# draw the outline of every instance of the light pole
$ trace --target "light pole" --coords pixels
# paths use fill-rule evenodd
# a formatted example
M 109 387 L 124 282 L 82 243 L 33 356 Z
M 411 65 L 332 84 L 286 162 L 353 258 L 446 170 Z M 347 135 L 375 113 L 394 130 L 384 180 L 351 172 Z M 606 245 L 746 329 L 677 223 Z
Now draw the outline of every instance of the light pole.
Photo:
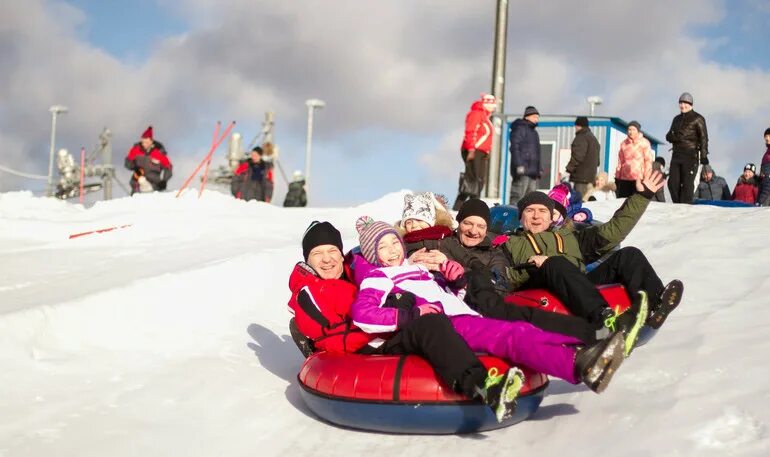
M 589 103 L 590 107 L 590 116 L 594 116 L 595 110 L 595 106 L 600 105 L 602 104 L 603 100 L 598 96 L 590 96 L 585 100 Z
M 307 131 L 306 148 L 305 171 L 305 187 L 308 194 L 309 194 L 309 183 L 311 160 L 311 149 L 312 137 L 313 117 L 314 109 L 320 109 L 325 107 L 325 102 L 318 99 L 309 99 L 305 102 L 308 109 L 307 118 Z
M 68 108 L 61 105 L 55 105 L 50 107 L 49 111 L 51 112 L 52 117 L 51 132 L 50 149 L 48 173 L 47 188 L 47 195 L 51 195 L 53 192 L 52 184 L 53 176 L 53 167 L 55 144 L 56 121 L 58 113 L 64 113 L 68 112 Z
M 494 46 L 492 93 L 497 101 L 496 116 L 492 117 L 493 127 L 493 140 L 488 162 L 488 177 L 484 191 L 487 198 L 499 198 L 499 186 L 501 171 L 501 147 L 500 140 L 503 123 L 505 82 L 505 69 L 507 34 L 508 0 L 498 0 L 496 12 L 496 22 Z

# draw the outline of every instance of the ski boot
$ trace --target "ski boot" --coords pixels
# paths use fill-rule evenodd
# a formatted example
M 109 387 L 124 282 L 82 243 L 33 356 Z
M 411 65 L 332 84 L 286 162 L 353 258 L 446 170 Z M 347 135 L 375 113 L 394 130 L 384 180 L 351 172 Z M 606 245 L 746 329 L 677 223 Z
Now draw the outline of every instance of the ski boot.
M 575 370 L 578 379 L 596 393 L 600 393 L 604 391 L 624 359 L 625 341 L 624 335 L 619 331 L 615 331 L 611 336 L 592 345 L 578 348 L 575 355 Z
M 498 369 L 493 366 L 488 372 L 483 388 L 477 388 L 477 392 L 487 406 L 489 406 L 495 414 L 498 424 L 512 416 L 516 408 L 516 399 L 524 383 L 525 379 L 523 372 L 517 368 L 512 367 L 504 374 L 499 374 Z
M 657 329 L 661 327 L 670 313 L 678 306 L 681 301 L 683 293 L 683 283 L 679 280 L 671 280 L 665 287 L 660 297 L 660 303 L 656 304 L 652 309 L 647 324 L 650 328 Z

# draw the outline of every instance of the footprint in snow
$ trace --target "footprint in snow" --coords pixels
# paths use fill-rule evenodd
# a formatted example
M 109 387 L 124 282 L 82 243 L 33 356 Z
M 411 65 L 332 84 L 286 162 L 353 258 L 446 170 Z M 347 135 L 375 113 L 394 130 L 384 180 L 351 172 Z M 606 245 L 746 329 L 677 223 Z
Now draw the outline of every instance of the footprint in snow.
M 721 416 L 705 424 L 698 430 L 690 435 L 690 439 L 695 442 L 698 448 L 719 450 L 724 449 L 735 449 L 736 446 L 743 445 L 757 441 L 761 439 L 763 434 L 764 424 L 748 414 L 734 409 L 727 409 Z

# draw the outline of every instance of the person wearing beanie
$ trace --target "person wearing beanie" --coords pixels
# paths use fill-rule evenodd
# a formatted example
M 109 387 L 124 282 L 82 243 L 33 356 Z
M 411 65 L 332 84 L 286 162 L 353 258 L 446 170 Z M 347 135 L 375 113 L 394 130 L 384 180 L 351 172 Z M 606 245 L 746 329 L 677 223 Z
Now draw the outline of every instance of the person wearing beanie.
M 523 118 L 515 120 L 511 125 L 509 132 L 510 172 L 512 177 L 509 204 L 516 205 L 519 199 L 525 194 L 537 188 L 537 182 L 542 174 L 540 159 L 540 139 L 536 128 L 539 121 L 539 112 L 534 106 L 526 106 Z
M 698 186 L 695 193 L 695 199 L 702 200 L 716 201 L 717 200 L 731 200 L 731 195 L 728 184 L 724 178 L 716 175 L 711 165 L 703 165 Z
M 595 180 L 599 163 L 600 144 L 589 127 L 588 117 L 580 116 L 575 120 L 575 137 L 571 144 L 571 156 L 565 170 L 569 175 L 569 181 L 572 185 L 581 195 L 586 196 L 593 187 L 593 183 Z
M 446 239 L 452 235 L 453 219 L 446 206 L 446 198 L 442 195 L 436 195 L 430 192 L 421 193 L 408 194 L 404 195 L 404 205 L 402 213 L 402 218 L 396 225 L 398 232 L 403 238 L 408 259 L 410 263 L 420 263 L 426 266 L 429 270 L 438 271 L 441 265 L 448 259 L 439 249 Z
M 465 118 L 465 131 L 461 147 L 461 156 L 466 171 L 460 175 L 458 194 L 453 209 L 457 210 L 462 203 L 468 198 L 479 197 L 485 184 L 488 166 L 488 158 L 494 139 L 494 130 L 490 116 L 497 108 L 497 99 L 491 94 L 481 94 L 481 98 L 473 102 L 470 109 Z
M 686 92 L 679 97 L 679 105 L 680 113 L 673 118 L 670 129 L 666 135 L 666 139 L 672 146 L 673 151 L 669 169 L 668 186 L 673 203 L 692 203 L 694 192 L 695 179 L 699 165 L 705 165 L 709 163 L 708 152 L 708 136 L 705 118 L 693 110 L 693 96 Z
M 756 166 L 752 163 L 747 163 L 744 167 L 743 173 L 738 179 L 733 191 L 731 199 L 734 201 L 738 201 L 753 205 L 757 203 L 759 192 L 759 180 L 756 174 Z
M 619 198 L 626 198 L 636 192 L 636 180 L 642 178 L 652 167 L 654 156 L 650 142 L 644 136 L 640 129 L 640 124 L 636 121 L 632 121 L 628 124 L 627 131 L 628 135 L 621 143 L 619 148 L 617 165 L 615 172 L 615 182 L 617 187 L 616 196 Z
M 247 201 L 253 200 L 262 201 L 267 201 L 266 186 L 266 174 L 270 166 L 264 158 L 263 149 L 259 146 L 255 146 L 250 152 L 249 157 L 244 160 L 242 160 L 234 172 L 231 182 L 231 192 L 234 197 Z
M 287 192 L 283 205 L 285 207 L 305 207 L 307 204 L 307 193 L 305 187 L 305 180 L 301 171 L 298 170 L 294 172 L 292 182 L 289 184 Z
M 133 172 L 130 182 L 131 195 L 138 192 L 164 191 L 172 175 L 173 168 L 163 144 L 155 140 L 152 126 L 148 126 L 141 135 L 140 140 L 130 148 L 124 161 L 124 166 Z
M 680 301 L 683 288 L 681 281 L 674 280 L 665 287 L 642 252 L 635 247 L 623 247 L 613 253 L 596 268 L 587 274 L 584 266 L 597 260 L 600 255 L 611 251 L 623 241 L 642 216 L 655 192 L 663 186 L 662 178 L 658 172 L 647 171 L 637 182 L 637 193 L 626 199 L 610 220 L 603 225 L 588 227 L 577 232 L 572 226 L 553 226 L 554 203 L 546 194 L 536 191 L 525 195 L 518 204 L 522 228 L 510 236 L 505 245 L 506 252 L 510 255 L 512 265 L 532 265 L 528 268 L 509 268 L 507 272 L 510 287 L 515 290 L 547 287 L 576 316 L 582 317 L 599 329 L 606 319 L 615 315 L 597 290 L 595 285 L 619 282 L 624 285 L 633 302 L 630 314 L 625 313 L 618 319 L 631 347 L 639 325 L 644 324 L 658 328 Z M 650 312 L 634 316 L 649 305 Z
M 583 382 L 596 392 L 603 391 L 622 362 L 625 348 L 625 340 L 619 331 L 583 349 L 575 349 L 582 342 L 577 338 L 540 330 L 525 322 L 510 322 L 482 317 L 455 294 L 448 291 L 464 279 L 464 270 L 457 262 L 447 261 L 440 270 L 442 285 L 437 277 L 422 265 L 404 263 L 403 242 L 388 224 L 363 216 L 356 221 L 361 247 L 361 253 L 354 255 L 353 268 L 360 286 L 351 310 L 354 325 L 365 332 L 381 336 L 390 332 L 405 332 L 422 322 L 441 319 L 442 325 L 448 321 L 466 345 L 464 349 L 446 334 L 442 334 L 444 341 L 437 338 L 421 338 L 422 334 L 415 331 L 412 338 L 426 342 L 420 346 L 421 353 L 445 382 L 470 398 L 481 398 L 496 411 L 499 420 L 509 412 L 500 411 L 500 404 L 490 404 L 488 395 L 483 393 L 484 377 L 474 353 L 481 352 L 505 358 L 514 364 L 522 364 L 536 371 L 561 378 L 574 384 Z M 415 299 L 411 306 L 391 307 L 382 305 L 392 293 L 412 293 Z M 518 390 L 510 389 L 504 381 L 502 389 L 515 398 Z M 506 380 L 518 376 L 517 372 L 508 371 Z M 361 270 L 367 271 L 359 277 Z

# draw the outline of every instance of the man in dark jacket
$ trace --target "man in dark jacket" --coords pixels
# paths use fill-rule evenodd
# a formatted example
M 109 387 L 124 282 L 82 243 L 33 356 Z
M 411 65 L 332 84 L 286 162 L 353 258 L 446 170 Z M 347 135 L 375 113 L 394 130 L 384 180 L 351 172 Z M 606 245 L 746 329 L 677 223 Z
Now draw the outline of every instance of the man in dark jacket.
M 283 204 L 284 207 L 305 207 L 307 204 L 307 195 L 305 187 L 305 179 L 300 171 L 295 171 L 293 175 L 293 181 L 289 184 L 288 191 Z
M 523 119 L 518 119 L 511 124 L 509 137 L 511 161 L 510 169 L 512 180 L 510 195 L 510 204 L 515 205 L 522 196 L 537 188 L 537 180 L 541 177 L 540 152 L 540 142 L 539 135 L 536 129 L 539 119 L 539 112 L 534 106 L 527 106 L 524 112 Z
M 715 175 L 713 168 L 709 165 L 704 165 L 702 169 L 701 176 L 695 195 L 695 199 L 708 200 L 731 200 L 731 194 L 726 180 L 722 177 Z
M 586 275 L 585 266 L 614 249 L 630 232 L 642 216 L 655 192 L 664 185 L 659 172 L 646 171 L 643 179 L 636 182 L 638 192 L 627 199 L 607 223 L 578 231 L 570 224 L 555 226 L 551 223 L 555 203 L 543 192 L 532 192 L 521 199 L 518 205 L 522 226 L 504 245 L 512 260 L 513 267 L 508 269 L 509 286 L 514 289 L 547 288 L 563 302 L 573 314 L 584 318 L 598 327 L 613 313 L 595 285 L 617 282 L 622 283 L 632 298 L 642 291 L 649 301 L 650 315 L 646 324 L 659 329 L 667 316 L 679 303 L 683 289 L 681 281 L 675 280 L 664 286 L 645 256 L 638 248 L 622 247 Z M 632 307 L 637 311 L 640 303 L 635 301 Z M 519 268 L 530 263 L 529 268 Z
M 124 164 L 126 168 L 134 172 L 130 180 L 131 194 L 142 192 L 162 191 L 166 189 L 168 180 L 172 177 L 172 165 L 162 144 L 153 138 L 153 129 L 151 125 L 142 133 L 140 142 L 134 144 L 127 154 Z
M 253 148 L 248 159 L 242 161 L 234 173 L 231 184 L 231 192 L 236 198 L 248 201 L 251 200 L 265 201 L 265 188 L 264 184 L 265 180 L 266 167 L 265 163 L 262 159 L 262 148 L 258 146 Z
M 708 152 L 708 135 L 704 117 L 693 110 L 693 96 L 686 92 L 680 96 L 679 101 L 680 114 L 674 117 L 669 131 L 665 138 L 673 145 L 673 152 L 669 170 L 668 185 L 673 203 L 692 203 L 694 190 L 694 183 L 699 163 L 703 165 L 709 165 Z
M 573 188 L 581 194 L 581 196 L 585 196 L 592 187 L 595 180 L 599 163 L 599 158 L 600 144 L 589 128 L 589 123 L 587 117 L 581 116 L 576 119 L 575 124 L 576 134 L 571 146 L 571 157 L 566 167 L 566 172 L 569 173 L 569 180 L 572 184 Z

